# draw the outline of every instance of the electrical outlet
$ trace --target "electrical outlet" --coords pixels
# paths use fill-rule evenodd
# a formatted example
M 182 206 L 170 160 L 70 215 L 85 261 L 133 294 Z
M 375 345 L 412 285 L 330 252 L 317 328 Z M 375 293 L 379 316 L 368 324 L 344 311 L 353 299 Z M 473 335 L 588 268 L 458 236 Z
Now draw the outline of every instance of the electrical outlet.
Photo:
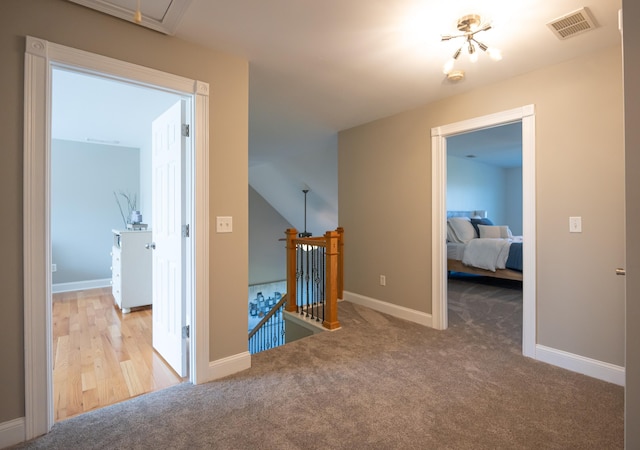
M 379 278 L 379 284 L 382 286 L 386 286 L 386 276 L 384 275 L 380 275 Z
M 57 264 L 52 264 L 51 267 L 51 272 L 56 272 L 57 270 Z
M 228 216 L 217 216 L 216 219 L 216 232 L 221 233 L 225 233 L 232 232 L 232 217 Z

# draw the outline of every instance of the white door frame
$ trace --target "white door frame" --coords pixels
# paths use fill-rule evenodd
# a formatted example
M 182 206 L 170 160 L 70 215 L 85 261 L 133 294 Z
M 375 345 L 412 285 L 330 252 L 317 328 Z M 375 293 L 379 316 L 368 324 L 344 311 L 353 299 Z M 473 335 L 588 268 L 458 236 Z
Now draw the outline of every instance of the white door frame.
M 534 105 L 527 105 L 522 107 L 433 128 L 431 132 L 432 140 L 432 327 L 442 330 L 448 328 L 447 299 L 446 211 L 447 162 L 446 141 L 447 137 L 462 133 L 506 124 L 518 121 L 522 121 L 523 233 L 523 330 L 522 348 L 523 355 L 535 358 L 536 330 L 536 241 L 535 164 L 535 116 Z
M 190 364 L 190 380 L 194 384 L 207 381 L 209 361 L 209 263 L 209 231 L 208 132 L 209 88 L 208 84 L 49 42 L 28 36 L 26 40 L 25 61 L 24 150 L 24 309 L 25 381 L 25 436 L 27 440 L 48 432 L 53 424 L 52 357 L 52 339 L 50 201 L 51 75 L 53 67 L 64 67 L 80 72 L 98 74 L 105 77 L 175 93 L 191 98 L 193 146 L 189 154 L 193 155 L 187 163 L 187 176 L 191 181 L 187 193 L 191 207 L 186 212 L 191 228 L 191 238 L 187 245 L 187 301 L 191 319 Z

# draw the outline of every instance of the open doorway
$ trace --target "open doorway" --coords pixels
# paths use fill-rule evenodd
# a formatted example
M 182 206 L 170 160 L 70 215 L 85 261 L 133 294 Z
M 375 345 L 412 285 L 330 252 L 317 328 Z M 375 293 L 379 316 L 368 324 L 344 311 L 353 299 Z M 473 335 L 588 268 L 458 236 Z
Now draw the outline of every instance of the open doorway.
M 522 121 L 454 135 L 447 138 L 447 184 L 446 188 L 447 220 L 447 268 L 448 272 L 447 299 L 449 318 L 459 326 L 474 327 L 481 325 L 483 330 L 496 336 L 506 347 L 521 348 L 522 335 Z M 458 230 L 463 240 L 456 234 Z
M 53 424 L 52 360 L 51 337 L 52 323 L 50 202 L 51 73 L 54 67 L 70 69 L 161 91 L 174 93 L 191 99 L 189 118 L 191 140 L 186 152 L 186 225 L 190 225 L 185 256 L 187 272 L 185 290 L 190 331 L 187 338 L 189 357 L 189 382 L 198 383 L 211 379 L 209 367 L 209 283 L 208 278 L 209 244 L 208 145 L 209 87 L 206 83 L 75 49 L 28 36 L 26 40 L 25 60 L 24 221 L 24 238 L 25 368 L 25 438 L 29 439 L 48 432 Z
M 157 299 L 179 303 L 170 310 L 184 311 L 186 298 L 182 291 L 183 281 L 175 285 L 153 279 L 162 276 L 161 270 L 154 269 L 155 241 L 162 242 L 159 250 L 166 255 L 165 234 L 169 222 L 186 223 L 182 208 L 185 195 L 183 163 L 174 164 L 178 172 L 171 175 L 177 201 L 157 198 L 170 192 L 162 173 L 151 169 L 159 163 L 157 146 L 169 141 L 166 135 L 154 138 L 158 127 L 165 135 L 171 123 L 155 123 L 177 104 L 177 129 L 181 127 L 186 99 L 177 94 L 54 66 L 52 71 L 51 172 L 52 340 L 54 415 L 56 421 L 179 383 L 186 374 L 187 351 L 182 351 L 182 332 L 165 337 L 160 345 L 156 342 L 166 333 L 164 324 L 158 325 L 158 316 L 167 317 Z M 178 224 L 178 242 L 172 248 L 173 272 L 179 276 L 184 273 L 184 242 Z M 166 363 L 173 355 L 162 350 L 167 343 L 179 349 L 178 362 Z M 177 149 L 178 159 L 186 153 Z M 169 204 L 175 206 L 170 212 L 165 206 Z M 178 292 L 165 292 L 175 288 Z
M 535 117 L 533 104 L 522 107 L 438 127 L 432 129 L 432 256 L 432 326 L 437 329 L 446 329 L 448 325 L 447 300 L 447 197 L 446 193 L 447 167 L 447 139 L 458 134 L 489 128 L 520 121 L 522 125 L 522 181 L 523 191 L 522 195 L 523 275 L 523 302 L 522 351 L 525 356 L 535 357 L 536 324 L 536 309 L 535 288 L 536 284 L 535 253 Z

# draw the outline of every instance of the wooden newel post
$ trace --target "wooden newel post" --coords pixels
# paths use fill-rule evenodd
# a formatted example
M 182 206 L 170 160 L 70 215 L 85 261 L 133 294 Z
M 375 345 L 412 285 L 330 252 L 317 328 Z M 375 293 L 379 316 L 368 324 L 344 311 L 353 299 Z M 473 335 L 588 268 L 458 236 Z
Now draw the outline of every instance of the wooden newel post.
M 343 299 L 344 283 L 344 228 L 339 226 L 336 230 L 339 236 L 338 247 L 338 253 L 339 251 L 338 260 L 338 275 L 337 299 Z
M 297 230 L 294 228 L 290 228 L 285 231 L 286 237 L 286 263 L 287 285 L 287 294 L 288 300 L 285 309 L 290 312 L 297 312 L 296 286 L 297 284 L 296 275 L 296 245 L 294 241 L 297 236 Z
M 325 314 L 323 325 L 326 328 L 331 330 L 341 327 L 338 318 L 337 306 L 338 276 L 339 234 L 335 231 L 329 231 L 325 234 L 326 246 L 326 259 Z

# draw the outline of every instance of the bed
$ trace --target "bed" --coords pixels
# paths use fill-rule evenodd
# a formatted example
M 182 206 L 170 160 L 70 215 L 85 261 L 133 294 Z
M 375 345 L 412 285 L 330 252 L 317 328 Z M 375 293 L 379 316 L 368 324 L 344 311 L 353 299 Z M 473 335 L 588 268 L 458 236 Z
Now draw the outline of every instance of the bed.
M 508 226 L 495 226 L 487 216 L 486 211 L 480 210 L 472 211 L 447 211 L 447 272 L 458 272 L 514 280 L 522 281 L 522 236 L 512 236 Z

